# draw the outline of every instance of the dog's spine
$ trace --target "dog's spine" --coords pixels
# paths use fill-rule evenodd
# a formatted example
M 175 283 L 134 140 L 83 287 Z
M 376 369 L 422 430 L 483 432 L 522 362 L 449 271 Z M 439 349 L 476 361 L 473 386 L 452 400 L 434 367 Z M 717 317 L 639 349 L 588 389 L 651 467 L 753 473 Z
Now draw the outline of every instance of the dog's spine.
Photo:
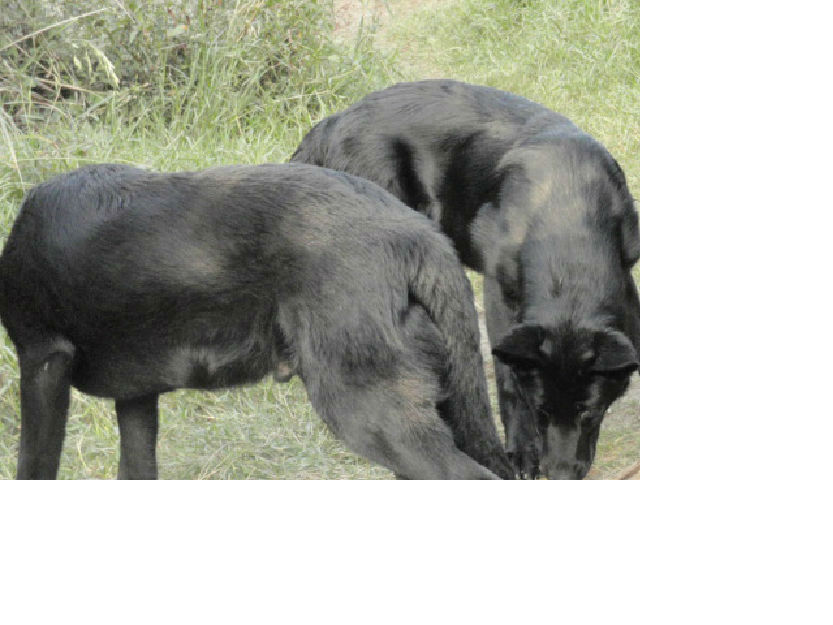
M 442 334 L 448 354 L 448 407 L 445 417 L 451 421 L 457 447 L 504 479 L 513 478 L 513 471 L 500 441 L 491 412 L 482 358 L 480 354 L 478 321 L 470 284 L 449 242 L 443 238 L 440 245 L 427 245 L 425 240 L 417 244 L 417 263 L 406 263 L 412 271 L 410 285 L 412 295 L 425 309 Z
M 307 134 L 302 140 L 288 161 L 309 164 L 320 166 L 326 166 L 326 157 L 322 143 L 322 136 L 325 130 L 331 122 L 329 117 L 317 123 Z

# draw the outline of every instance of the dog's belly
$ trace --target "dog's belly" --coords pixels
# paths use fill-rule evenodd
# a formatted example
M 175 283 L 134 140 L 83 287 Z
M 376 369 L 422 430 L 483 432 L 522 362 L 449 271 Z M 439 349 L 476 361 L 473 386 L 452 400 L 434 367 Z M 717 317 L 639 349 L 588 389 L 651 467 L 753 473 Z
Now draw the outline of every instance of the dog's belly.
M 229 346 L 195 345 L 180 346 L 166 350 L 149 348 L 140 350 L 115 349 L 80 351 L 73 370 L 72 383 L 79 391 L 95 396 L 118 399 L 126 399 L 183 388 L 208 390 L 255 383 L 270 373 L 283 371 L 285 379 L 289 362 L 278 357 L 271 347 L 250 343 Z
M 254 383 L 260 380 L 273 370 L 273 365 L 270 351 L 253 348 L 224 349 L 210 346 L 184 348 L 177 354 L 172 354 L 168 364 L 171 378 L 182 380 L 181 386 L 189 388 L 209 390 Z

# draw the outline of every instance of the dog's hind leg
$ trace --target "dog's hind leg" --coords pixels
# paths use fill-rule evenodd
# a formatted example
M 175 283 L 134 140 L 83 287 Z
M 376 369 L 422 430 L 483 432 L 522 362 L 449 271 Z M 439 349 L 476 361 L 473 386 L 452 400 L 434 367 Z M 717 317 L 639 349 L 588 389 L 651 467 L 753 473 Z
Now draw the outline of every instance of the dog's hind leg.
M 20 372 L 21 434 L 17 470 L 17 479 L 56 479 L 65 432 L 70 395 L 70 381 L 75 348 L 65 339 L 58 337 L 19 349 Z
M 156 446 L 158 430 L 158 393 L 138 398 L 116 401 L 116 408 L 120 437 L 120 459 L 117 479 L 157 479 Z
M 496 475 L 455 447 L 452 432 L 439 416 L 430 397 L 430 389 L 412 388 L 408 380 L 380 381 L 360 388 L 345 385 L 337 395 L 329 389 L 327 401 L 313 392 L 309 394 L 317 411 L 334 432 L 353 451 L 392 470 L 401 479 L 498 479 Z
M 443 391 L 437 409 L 440 417 L 451 430 L 456 447 L 478 462 L 493 471 L 506 477 L 512 477 L 497 431 L 488 413 L 488 406 L 484 407 L 485 418 L 471 418 L 477 416 L 472 410 L 466 410 L 465 402 L 472 401 L 472 397 L 466 395 L 470 388 L 449 387 L 446 366 L 448 354 L 443 337 L 422 306 L 416 305 L 410 307 L 402 322 L 402 330 L 411 355 L 412 362 L 420 362 L 422 367 L 433 373 L 438 380 L 442 380 Z M 481 355 L 477 353 L 473 356 L 479 359 Z
M 499 479 L 496 475 L 459 450 L 454 443 L 452 433 L 432 409 L 419 412 L 401 411 L 396 402 L 386 408 L 386 422 L 381 429 L 362 428 L 342 434 L 347 445 L 363 455 L 391 469 L 399 479 Z

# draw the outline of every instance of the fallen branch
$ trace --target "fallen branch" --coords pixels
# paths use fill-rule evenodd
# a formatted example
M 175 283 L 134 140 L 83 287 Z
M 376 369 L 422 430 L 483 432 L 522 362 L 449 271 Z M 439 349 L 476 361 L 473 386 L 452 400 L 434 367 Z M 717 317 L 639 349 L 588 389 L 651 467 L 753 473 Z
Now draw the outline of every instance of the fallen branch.
M 620 473 L 615 479 L 618 480 L 626 480 L 630 479 L 635 475 L 640 472 L 640 462 L 638 459 L 635 463 Z

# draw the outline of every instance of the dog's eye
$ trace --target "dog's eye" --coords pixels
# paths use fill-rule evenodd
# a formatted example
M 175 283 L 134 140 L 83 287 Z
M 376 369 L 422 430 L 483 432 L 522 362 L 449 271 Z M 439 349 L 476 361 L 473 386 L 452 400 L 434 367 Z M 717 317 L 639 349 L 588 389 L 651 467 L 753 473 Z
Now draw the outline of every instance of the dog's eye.
M 587 410 L 587 406 L 584 403 L 578 402 L 574 404 L 575 411 L 579 414 L 583 413 Z

